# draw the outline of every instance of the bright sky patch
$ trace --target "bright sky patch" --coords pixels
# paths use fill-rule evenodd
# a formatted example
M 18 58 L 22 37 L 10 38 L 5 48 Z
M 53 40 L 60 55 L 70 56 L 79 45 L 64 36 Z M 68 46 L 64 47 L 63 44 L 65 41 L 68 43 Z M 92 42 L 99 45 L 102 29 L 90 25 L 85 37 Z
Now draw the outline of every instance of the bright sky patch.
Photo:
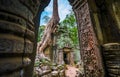
M 65 16 L 71 12 L 69 11 L 73 9 L 72 8 L 69 3 L 68 0 L 58 0 L 58 9 L 59 13 L 60 21 L 64 20 L 64 18 L 67 17 Z M 51 0 L 50 4 L 45 8 L 43 12 L 42 12 L 40 25 L 42 25 L 46 24 L 43 20 L 44 15 L 45 16 L 47 16 L 51 17 L 52 16 L 53 4 L 53 0 Z

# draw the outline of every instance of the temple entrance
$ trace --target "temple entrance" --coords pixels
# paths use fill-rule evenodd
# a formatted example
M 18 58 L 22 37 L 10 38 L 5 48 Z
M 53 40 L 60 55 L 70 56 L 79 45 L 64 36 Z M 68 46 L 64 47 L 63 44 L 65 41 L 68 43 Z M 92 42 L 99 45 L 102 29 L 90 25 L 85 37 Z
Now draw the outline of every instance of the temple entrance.
M 46 6 L 49 4 L 50 0 L 0 0 L 0 77 L 32 77 L 34 73 L 34 77 L 120 77 L 120 56 L 119 58 L 120 52 L 120 0 L 68 0 L 71 6 L 72 6 L 68 15 L 67 7 L 68 3 L 66 4 L 65 0 L 51 0 L 53 4 L 53 15 L 49 15 L 51 13 L 45 12 L 44 14 L 48 15 L 43 18 L 47 19 L 44 21 L 50 21 L 46 24 L 42 24 L 38 29 L 40 20 L 41 14 Z M 58 8 L 61 9 L 60 13 L 60 17 L 66 16 L 62 21 L 60 21 Z M 68 52 L 68 47 L 72 48 L 72 52 Z M 52 6 L 46 9 L 52 12 L 51 10 Z M 58 4 L 62 4 L 62 7 L 58 7 Z M 38 36 L 44 36 L 42 37 L 37 39 Z M 35 71 L 33 73 L 33 66 Z M 57 1 L 63 1 L 58 3 Z M 35 52 L 37 47 L 37 53 Z M 75 74 L 79 72 L 79 75 Z M 38 46 L 36 45 L 38 41 Z M 39 28 L 39 33 L 38 31 Z
M 68 58 L 67 53 L 63 53 L 65 54 L 62 56 L 64 56 L 64 60 L 65 64 L 69 64 L 69 62 Z

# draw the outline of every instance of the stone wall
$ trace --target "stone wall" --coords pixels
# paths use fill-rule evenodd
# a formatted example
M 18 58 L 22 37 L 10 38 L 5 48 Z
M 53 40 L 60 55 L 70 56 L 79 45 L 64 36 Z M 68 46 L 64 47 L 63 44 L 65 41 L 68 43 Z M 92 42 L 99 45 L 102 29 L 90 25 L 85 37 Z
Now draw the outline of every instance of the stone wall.
M 93 18 L 95 31 L 98 39 L 99 45 L 100 46 L 104 48 L 102 49 L 101 50 L 103 61 L 105 73 L 105 77 L 115 77 L 115 76 L 119 77 L 120 75 L 120 71 L 117 69 L 120 69 L 120 61 L 119 63 L 120 57 L 118 59 L 119 52 L 120 54 L 119 50 L 120 36 L 120 30 L 119 25 L 120 25 L 119 23 L 120 17 L 119 13 L 120 15 L 120 7 L 118 7 L 120 3 L 120 1 L 118 0 L 113 1 L 115 0 L 106 1 L 108 0 L 99 0 L 92 3 L 89 1 L 90 7 L 92 9 L 92 13 L 93 17 L 92 15 Z
M 99 49 L 97 46 L 98 44 L 95 34 L 93 27 L 92 19 L 91 18 L 89 6 L 87 2 L 85 1 L 83 1 L 81 5 L 82 6 L 80 6 L 74 10 L 77 20 L 79 33 L 80 41 L 81 48 L 80 51 L 81 49 L 81 54 L 84 65 L 84 71 L 85 69 L 84 73 L 85 71 L 85 77 L 93 76 L 94 77 L 103 77 L 102 74 L 103 76 L 103 71 L 102 69 L 100 56 Z
M 120 1 L 118 0 L 108 0 L 110 1 L 104 0 L 69 0 L 71 4 L 77 20 L 80 44 L 81 54 L 84 66 L 85 77 L 91 77 L 89 76 L 98 77 L 107 77 L 111 76 L 112 77 L 117 76 L 119 77 L 119 73 L 120 74 L 118 70 L 119 64 L 118 58 L 119 50 L 116 48 L 120 47 L 118 46 L 117 45 L 113 54 L 111 50 L 108 49 L 106 52 L 106 43 L 109 46 L 110 43 L 115 43 L 119 44 L 120 40 L 120 23 L 119 25 L 120 15 L 119 16 L 120 9 L 118 4 L 120 3 Z M 113 62 L 112 66 L 111 64 L 107 65 L 109 61 L 110 62 Z M 113 68 L 113 69 L 110 68 L 115 66 L 118 69 Z M 102 46 L 105 50 L 102 50 L 101 48 Z M 111 55 L 115 55 L 111 57 L 110 57 Z M 117 71 L 117 73 L 114 72 Z M 112 58 L 114 59 L 109 59 Z M 115 62 L 112 61 L 114 60 Z M 104 45 L 105 43 L 105 47 Z M 107 56 L 107 60 L 106 58 Z M 110 53 L 107 53 L 108 52 Z
M 103 55 L 105 56 L 103 56 L 105 63 L 105 68 L 106 66 L 105 70 L 107 74 L 107 77 L 120 77 L 120 44 L 118 43 L 106 43 L 108 44 L 104 44 L 103 47 L 103 52 L 104 50 Z
M 48 4 L 50 0 L 45 1 L 43 0 L 0 0 L 0 77 L 32 77 L 32 74 L 34 62 L 36 49 L 36 40 L 39 21 L 39 17 L 37 17 L 36 19 L 36 16 L 38 13 L 39 10 L 39 15 L 37 16 L 41 16 L 40 15 L 44 7 Z M 35 21 L 36 20 L 38 21 Z

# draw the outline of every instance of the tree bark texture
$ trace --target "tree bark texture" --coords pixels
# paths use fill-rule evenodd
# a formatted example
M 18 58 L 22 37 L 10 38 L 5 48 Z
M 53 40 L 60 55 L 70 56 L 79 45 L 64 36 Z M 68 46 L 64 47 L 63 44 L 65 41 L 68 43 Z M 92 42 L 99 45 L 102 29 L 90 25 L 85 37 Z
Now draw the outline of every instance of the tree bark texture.
M 46 26 L 45 31 L 44 29 L 44 33 L 42 39 L 38 45 L 39 45 L 38 48 L 37 52 L 38 50 L 38 54 L 41 53 L 43 53 L 45 49 L 46 48 L 50 46 L 52 46 L 53 42 L 53 39 L 54 35 L 52 35 L 56 32 L 59 21 L 60 20 L 58 12 L 58 5 L 57 0 L 53 0 L 53 13 L 52 17 Z M 52 53 L 52 52 L 51 51 L 51 53 Z

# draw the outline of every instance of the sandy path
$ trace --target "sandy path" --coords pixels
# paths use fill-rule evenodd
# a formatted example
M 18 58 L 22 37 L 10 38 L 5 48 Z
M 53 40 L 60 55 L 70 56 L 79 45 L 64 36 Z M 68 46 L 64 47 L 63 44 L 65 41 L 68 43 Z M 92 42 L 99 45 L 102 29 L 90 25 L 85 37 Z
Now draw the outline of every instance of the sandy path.
M 66 77 L 76 77 L 77 73 L 76 71 L 78 71 L 78 69 L 72 66 L 67 65 L 67 70 L 65 72 Z

